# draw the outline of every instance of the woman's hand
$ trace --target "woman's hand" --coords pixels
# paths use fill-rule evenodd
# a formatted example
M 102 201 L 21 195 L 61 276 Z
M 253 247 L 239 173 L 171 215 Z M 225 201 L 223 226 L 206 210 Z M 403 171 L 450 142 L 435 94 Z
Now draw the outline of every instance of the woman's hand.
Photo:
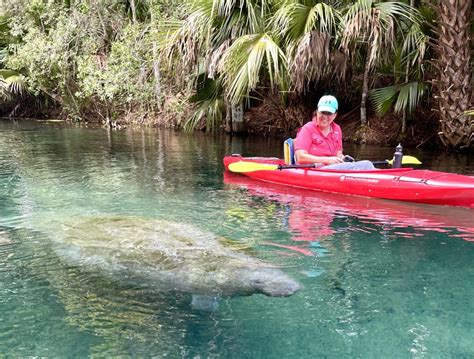
M 344 162 L 343 159 L 337 156 L 332 156 L 330 157 L 326 157 L 326 160 L 324 161 L 326 165 L 342 163 Z

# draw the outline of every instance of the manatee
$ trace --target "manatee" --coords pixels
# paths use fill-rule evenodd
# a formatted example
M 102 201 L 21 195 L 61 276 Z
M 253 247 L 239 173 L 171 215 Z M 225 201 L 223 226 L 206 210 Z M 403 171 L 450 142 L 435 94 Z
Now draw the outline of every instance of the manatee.
M 205 296 L 231 296 L 250 295 L 259 293 L 274 297 L 284 297 L 292 295 L 300 289 L 301 285 L 281 270 L 241 251 L 235 249 L 223 240 L 212 234 L 189 225 L 161 220 L 130 217 L 96 217 L 92 218 L 73 219 L 62 223 L 61 230 L 54 231 L 55 250 L 68 262 L 94 272 L 100 272 L 135 284 L 144 283 L 162 291 L 173 291 Z
M 13 244 L 12 243 L 12 240 L 9 233 L 11 229 L 7 227 L 0 226 L 0 246 Z

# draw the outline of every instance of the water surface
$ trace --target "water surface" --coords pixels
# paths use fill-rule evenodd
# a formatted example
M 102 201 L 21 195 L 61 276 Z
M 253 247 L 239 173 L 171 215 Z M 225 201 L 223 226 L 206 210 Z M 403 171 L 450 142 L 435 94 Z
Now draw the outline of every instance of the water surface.
M 296 190 L 258 183 L 223 171 L 222 158 L 226 154 L 281 156 L 282 144 L 274 139 L 236 138 L 155 130 L 131 130 L 111 131 L 54 124 L 0 122 L 0 309 L 2 313 L 0 336 L 0 354 L 9 357 L 39 356 L 56 357 L 123 356 L 259 358 L 370 357 L 451 357 L 466 358 L 474 356 L 473 276 L 474 212 L 466 209 L 430 206 Z M 59 223 L 74 218 L 119 215 L 168 220 L 189 225 L 225 238 L 245 248 L 249 253 L 280 268 L 304 285 L 304 289 L 289 298 L 272 298 L 259 295 L 221 299 L 215 311 L 201 311 L 192 307 L 190 294 L 157 291 L 150 282 L 147 286 L 131 285 L 96 272 L 84 271 L 80 264 L 71 264 L 52 249 L 49 222 Z M 405 153 L 419 157 L 428 168 L 474 174 L 474 164 L 468 156 L 451 157 L 405 149 Z M 354 157 L 378 160 L 392 157 L 392 148 L 346 146 Z

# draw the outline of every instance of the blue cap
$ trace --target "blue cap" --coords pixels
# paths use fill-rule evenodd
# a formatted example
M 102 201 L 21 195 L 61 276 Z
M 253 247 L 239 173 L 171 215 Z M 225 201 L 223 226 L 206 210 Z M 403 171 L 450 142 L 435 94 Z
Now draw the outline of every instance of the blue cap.
M 318 103 L 318 107 L 317 108 L 319 112 L 325 112 L 336 113 L 338 109 L 338 102 L 336 98 L 333 96 L 327 95 L 321 97 Z

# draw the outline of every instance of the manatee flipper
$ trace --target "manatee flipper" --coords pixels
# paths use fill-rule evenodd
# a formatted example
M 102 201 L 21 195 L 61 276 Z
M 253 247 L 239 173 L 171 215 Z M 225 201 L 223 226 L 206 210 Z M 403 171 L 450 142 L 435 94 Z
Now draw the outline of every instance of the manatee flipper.
M 219 298 L 218 296 L 206 295 L 192 294 L 192 300 L 191 305 L 193 309 L 203 311 L 212 312 L 217 310 L 218 308 L 219 302 Z

